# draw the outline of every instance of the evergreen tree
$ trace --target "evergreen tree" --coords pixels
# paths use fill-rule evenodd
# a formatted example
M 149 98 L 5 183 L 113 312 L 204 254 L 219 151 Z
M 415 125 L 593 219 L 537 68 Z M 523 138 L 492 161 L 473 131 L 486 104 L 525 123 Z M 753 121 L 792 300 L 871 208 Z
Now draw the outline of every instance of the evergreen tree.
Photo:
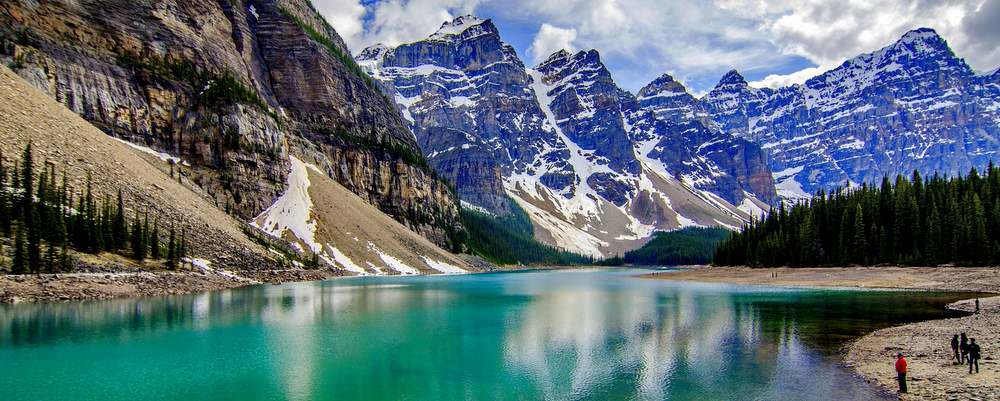
M 942 255 L 942 226 L 941 217 L 935 202 L 931 200 L 927 226 L 927 233 L 925 239 L 925 258 L 928 264 L 935 265 L 939 263 Z
M 138 211 L 136 211 L 135 216 L 133 220 L 131 232 L 132 233 L 130 242 L 132 249 L 132 254 L 134 259 L 141 261 L 145 259 L 146 253 L 145 243 L 141 220 Z
M 866 265 L 868 262 L 865 250 L 868 249 L 864 219 L 863 209 L 859 203 L 855 208 L 855 212 L 853 228 L 853 256 L 850 260 L 857 264 Z
M 167 255 L 167 267 L 172 270 L 176 269 L 178 256 L 177 255 L 177 245 L 175 235 L 175 229 L 173 225 L 171 225 L 169 235 Z
M 967 255 L 968 262 L 974 264 L 980 264 L 988 260 L 989 242 L 986 236 L 985 215 L 980 198 L 977 194 L 972 194 L 971 210 L 968 223 L 969 236 L 968 241 L 969 249 Z
M 114 212 L 112 227 L 112 244 L 111 248 L 117 250 L 123 249 L 128 238 L 127 233 L 123 196 L 122 197 L 122 192 L 119 188 L 117 195 L 117 206 Z
M 12 263 L 11 274 L 24 274 L 28 272 L 28 265 L 25 234 L 23 227 L 17 227 L 15 235 L 15 245 Z
M 149 237 L 150 251 L 150 255 L 152 259 L 157 260 L 161 259 L 161 252 L 159 240 L 158 224 L 158 220 L 154 220 L 153 228 Z

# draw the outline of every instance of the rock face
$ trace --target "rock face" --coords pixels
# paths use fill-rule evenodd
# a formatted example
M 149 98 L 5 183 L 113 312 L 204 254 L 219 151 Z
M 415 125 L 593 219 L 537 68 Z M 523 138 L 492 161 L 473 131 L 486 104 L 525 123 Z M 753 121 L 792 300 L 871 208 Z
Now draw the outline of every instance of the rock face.
M 932 30 L 924 28 L 908 32 L 895 43 L 875 52 L 861 55 L 834 69 L 798 85 L 773 90 L 750 88 L 739 73 L 732 71 L 702 100 L 712 117 L 725 132 L 756 142 L 768 153 L 780 196 L 791 199 L 807 197 L 817 190 L 880 181 L 883 175 L 909 174 L 915 169 L 926 175 L 936 173 L 952 175 L 967 173 L 970 168 L 982 167 L 995 157 L 1000 145 L 995 139 L 1000 131 L 1000 89 L 995 71 L 992 75 L 978 75 L 961 59 L 955 56 L 945 41 Z
M 622 252 L 643 243 L 653 231 L 674 229 L 689 225 L 738 225 L 763 209 L 776 197 L 761 149 L 747 141 L 723 134 L 704 112 L 701 118 L 656 114 L 657 102 L 646 104 L 617 86 L 596 51 L 557 52 L 533 69 L 527 69 L 512 47 L 504 43 L 492 21 L 465 15 L 445 24 L 425 40 L 390 48 L 380 45 L 361 51 L 356 60 L 380 82 L 384 91 L 396 101 L 431 164 L 454 183 L 467 205 L 502 215 L 514 200 L 533 220 L 537 238 L 562 248 L 598 256 Z M 695 137 L 686 133 L 690 124 L 704 131 Z M 682 150 L 675 142 L 683 138 Z
M 440 245 L 452 248 L 454 233 L 460 230 L 456 197 L 424 162 L 415 139 L 395 107 L 353 61 L 343 41 L 306 0 L 162 1 L 87 0 L 71 2 L 17 0 L 0 3 L 0 61 L 9 65 L 21 76 L 110 135 L 171 153 L 191 162 L 191 168 L 183 167 L 210 196 L 245 220 L 261 213 L 282 191 L 291 151 L 324 168 L 332 178 L 391 216 Z

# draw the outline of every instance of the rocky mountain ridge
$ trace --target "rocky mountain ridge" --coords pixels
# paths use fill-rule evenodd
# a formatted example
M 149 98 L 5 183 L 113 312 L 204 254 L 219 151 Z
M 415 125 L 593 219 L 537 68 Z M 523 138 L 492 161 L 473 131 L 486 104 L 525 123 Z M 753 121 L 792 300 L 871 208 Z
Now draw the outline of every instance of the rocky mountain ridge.
M 595 256 L 615 254 L 642 244 L 654 230 L 668 230 L 691 225 L 719 225 L 736 227 L 764 209 L 775 197 L 763 153 L 751 143 L 722 133 L 708 121 L 658 119 L 651 103 L 643 106 L 635 96 L 619 88 L 601 61 L 598 51 L 557 52 L 534 68 L 528 69 L 490 21 L 465 15 L 447 23 L 426 39 L 392 48 L 376 45 L 359 53 L 357 61 L 378 80 L 409 122 L 431 165 L 454 183 L 467 206 L 501 215 L 514 202 L 531 216 L 538 239 L 562 248 Z M 682 137 L 691 150 L 678 151 L 670 142 Z M 688 129 L 700 129 L 700 136 L 687 136 Z
M 995 71 L 992 75 L 978 75 L 950 49 L 946 41 L 931 29 L 921 28 L 909 32 L 887 47 L 848 60 L 838 67 L 808 80 L 803 84 L 775 89 L 751 87 L 737 71 L 731 71 L 701 100 L 717 124 L 726 132 L 758 143 L 769 155 L 769 162 L 781 196 L 787 199 L 803 199 L 816 191 L 880 181 L 883 175 L 909 174 L 915 169 L 928 176 L 935 173 L 950 175 L 964 174 L 973 167 L 982 168 L 995 158 L 1000 145 L 996 139 L 1000 129 L 1000 89 Z

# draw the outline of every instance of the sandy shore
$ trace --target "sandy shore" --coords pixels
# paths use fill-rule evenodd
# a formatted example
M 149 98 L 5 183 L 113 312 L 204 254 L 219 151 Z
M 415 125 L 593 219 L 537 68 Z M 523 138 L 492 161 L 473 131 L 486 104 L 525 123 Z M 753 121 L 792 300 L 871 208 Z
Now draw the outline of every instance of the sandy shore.
M 937 401 L 968 400 L 1000 400 L 1000 329 L 1000 296 L 980 299 L 981 313 L 958 318 L 927 321 L 883 329 L 862 337 L 845 348 L 845 361 L 864 378 L 894 391 L 896 387 L 893 355 L 902 351 L 907 357 L 909 365 L 909 393 L 901 396 L 901 400 L 933 400 Z M 645 275 L 646 278 L 671 280 L 777 286 L 882 288 L 1000 293 L 1000 268 L 862 267 L 838 268 L 780 268 L 768 269 L 694 267 L 683 270 Z M 964 331 L 981 345 L 983 352 L 979 374 L 969 375 L 967 366 L 954 365 L 949 343 L 952 336 Z M 949 308 L 970 312 L 974 311 L 974 299 L 952 303 Z

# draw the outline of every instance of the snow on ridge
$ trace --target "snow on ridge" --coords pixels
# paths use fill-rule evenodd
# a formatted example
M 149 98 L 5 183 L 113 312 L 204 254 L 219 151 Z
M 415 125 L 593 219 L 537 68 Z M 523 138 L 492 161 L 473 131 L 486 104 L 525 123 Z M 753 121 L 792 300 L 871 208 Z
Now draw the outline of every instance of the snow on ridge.
M 744 198 L 740 205 L 736 207 L 750 215 L 753 219 L 760 220 L 767 216 L 768 212 L 761 207 L 754 201 L 755 197 L 747 191 L 743 191 L 744 193 Z
M 478 26 L 487 21 L 472 15 L 465 15 L 455 18 L 454 20 L 443 23 L 437 31 L 428 38 L 433 39 L 442 39 L 447 37 L 461 34 L 473 27 Z
M 600 211 L 600 206 L 592 199 L 601 198 L 587 181 L 590 176 L 596 173 L 605 173 L 616 174 L 609 166 L 594 163 L 587 159 L 585 153 L 593 153 L 586 152 L 566 135 L 559 126 L 551 105 L 553 99 L 548 92 L 553 88 L 543 82 L 543 75 L 540 71 L 530 69 L 526 71 L 532 79 L 531 89 L 533 92 L 546 120 L 547 125 L 553 129 L 559 139 L 567 148 L 570 154 L 568 161 L 576 176 L 576 185 L 573 195 L 562 204 L 572 212 L 587 215 L 595 214 Z M 536 180 L 549 169 L 538 169 Z
M 530 217 L 533 224 L 537 224 L 551 234 L 557 247 L 570 251 L 599 258 L 604 256 L 601 247 L 606 247 L 608 243 L 592 235 L 584 230 L 545 211 L 519 196 L 513 188 L 508 188 L 507 192 Z M 527 185 L 534 185 L 532 182 Z

